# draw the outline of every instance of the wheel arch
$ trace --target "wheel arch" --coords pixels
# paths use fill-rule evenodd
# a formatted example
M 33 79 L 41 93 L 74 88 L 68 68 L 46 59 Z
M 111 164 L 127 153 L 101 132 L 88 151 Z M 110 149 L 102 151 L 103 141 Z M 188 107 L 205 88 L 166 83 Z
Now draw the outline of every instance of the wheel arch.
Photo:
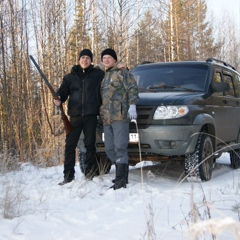
M 197 116 L 194 121 L 194 124 L 202 125 L 200 131 L 201 132 L 203 132 L 208 133 L 211 138 L 214 150 L 215 152 L 216 150 L 216 142 L 217 144 L 216 138 L 216 134 L 215 121 L 213 117 L 211 115 L 207 114 L 201 114 Z

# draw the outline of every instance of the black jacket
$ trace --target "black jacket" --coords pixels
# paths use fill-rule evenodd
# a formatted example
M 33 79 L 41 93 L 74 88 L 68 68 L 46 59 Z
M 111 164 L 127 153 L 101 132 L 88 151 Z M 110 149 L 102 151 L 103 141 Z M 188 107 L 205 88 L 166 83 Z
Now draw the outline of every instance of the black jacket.
M 62 103 L 66 101 L 69 96 L 68 107 L 68 115 L 74 117 L 72 116 L 99 115 L 99 108 L 101 104 L 101 99 L 100 90 L 101 82 L 104 77 L 104 73 L 101 69 L 95 68 L 92 64 L 87 70 L 86 68 L 84 73 L 80 65 L 76 65 L 72 67 L 71 73 L 64 76 L 63 81 L 57 93 L 61 98 Z

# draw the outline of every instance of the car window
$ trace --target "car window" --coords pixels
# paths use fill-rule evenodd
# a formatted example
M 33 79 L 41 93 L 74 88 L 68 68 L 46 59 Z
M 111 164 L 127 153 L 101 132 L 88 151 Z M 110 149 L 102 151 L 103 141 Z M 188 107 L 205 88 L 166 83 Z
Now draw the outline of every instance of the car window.
M 221 73 L 219 72 L 215 72 L 214 77 L 214 82 L 222 82 Z
M 222 82 L 222 80 L 221 71 L 219 70 L 215 70 L 213 80 L 214 82 L 218 83 Z M 223 96 L 223 92 L 216 92 L 212 94 L 215 96 Z
M 196 90 L 203 91 L 205 86 L 206 79 L 208 71 L 208 67 L 205 65 L 174 65 L 165 66 L 159 65 L 149 66 L 144 66 L 142 67 L 140 66 L 132 70 L 132 75 L 133 74 L 137 83 L 140 88 L 148 88 L 162 86 L 176 87 L 189 88 Z M 178 88 L 170 88 L 174 91 Z M 162 88 L 165 89 L 167 88 Z
M 233 78 L 235 93 L 237 98 L 239 98 L 240 96 L 240 76 L 238 74 L 234 74 L 234 78 Z
M 215 92 L 214 95 L 217 96 L 230 96 L 235 97 L 235 93 L 233 83 L 233 79 L 231 75 L 226 72 L 225 73 L 223 72 L 219 69 L 217 69 L 216 71 L 215 69 L 214 78 L 214 82 L 224 82 L 228 83 L 230 88 L 229 91 L 221 92 Z
M 228 75 L 223 73 L 223 82 L 224 82 L 228 83 L 230 87 L 229 91 L 225 91 L 224 94 L 226 96 L 231 96 L 235 97 L 235 94 L 233 86 L 233 79 L 231 75 Z

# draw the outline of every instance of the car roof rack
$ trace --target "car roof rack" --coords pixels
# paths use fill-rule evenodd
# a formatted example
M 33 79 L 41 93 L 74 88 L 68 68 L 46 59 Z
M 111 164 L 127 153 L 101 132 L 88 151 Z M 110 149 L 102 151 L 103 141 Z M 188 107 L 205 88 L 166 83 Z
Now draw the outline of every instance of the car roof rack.
M 149 64 L 150 63 L 155 63 L 151 61 L 144 61 L 139 65 Z
M 208 62 L 213 62 L 214 61 L 218 63 L 221 63 L 225 66 L 230 67 L 234 70 L 236 71 L 235 67 L 234 67 L 231 65 L 225 62 L 218 59 L 213 58 L 209 58 L 205 61 Z

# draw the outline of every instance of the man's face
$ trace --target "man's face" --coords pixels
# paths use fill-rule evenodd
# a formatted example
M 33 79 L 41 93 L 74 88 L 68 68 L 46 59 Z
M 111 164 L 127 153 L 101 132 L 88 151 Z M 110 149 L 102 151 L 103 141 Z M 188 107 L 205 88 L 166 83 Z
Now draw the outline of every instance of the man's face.
M 104 55 L 102 59 L 102 61 L 106 69 L 110 68 L 116 65 L 116 61 L 112 56 L 108 55 Z
M 79 60 L 79 63 L 82 68 L 85 69 L 89 67 L 91 63 L 91 58 L 89 56 L 85 55 L 83 56 L 81 56 Z

